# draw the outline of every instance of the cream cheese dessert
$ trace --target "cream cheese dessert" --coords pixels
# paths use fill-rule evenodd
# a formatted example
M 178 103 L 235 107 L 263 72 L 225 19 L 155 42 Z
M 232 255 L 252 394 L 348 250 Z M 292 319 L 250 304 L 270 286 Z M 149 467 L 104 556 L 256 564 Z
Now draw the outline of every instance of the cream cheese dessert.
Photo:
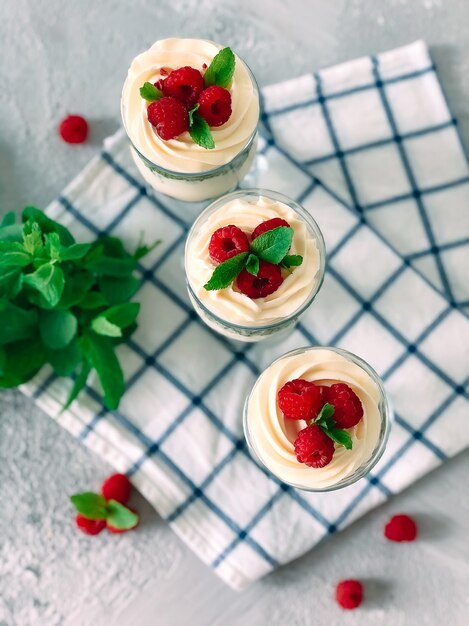
M 319 289 L 323 279 L 325 264 L 325 252 L 323 239 L 319 228 L 308 212 L 289 198 L 271 191 L 253 189 L 239 191 L 221 198 L 207 208 L 194 223 L 187 240 L 185 255 L 185 268 L 189 294 L 194 307 L 205 322 L 215 330 L 227 337 L 244 341 L 257 341 L 292 327 L 301 313 L 309 306 Z M 275 231 L 291 231 L 291 241 L 286 259 L 297 259 L 298 265 L 286 267 L 284 261 L 272 268 L 272 263 L 265 263 L 261 252 L 258 277 L 250 275 L 245 268 L 226 288 L 207 289 L 207 285 L 219 263 L 213 256 L 213 241 L 217 234 L 223 233 L 226 237 L 219 241 L 221 247 L 233 245 L 227 237 L 234 232 L 234 244 L 245 246 L 239 250 L 247 257 L 256 252 L 255 245 L 261 238 L 252 238 L 256 233 L 267 228 L 266 224 L 276 226 Z M 262 285 L 270 280 L 270 275 L 263 276 L 266 270 L 272 272 L 275 283 L 267 295 Z M 240 243 L 236 238 L 236 233 L 243 238 Z M 256 290 L 256 284 L 261 284 L 261 290 Z M 275 233 L 272 227 L 269 236 Z
M 233 188 L 244 176 L 251 164 L 256 150 L 259 109 L 259 97 L 256 82 L 246 64 L 229 49 L 207 40 L 170 38 L 157 41 L 151 48 L 135 57 L 130 66 L 123 88 L 121 100 L 121 110 L 124 127 L 133 147 L 133 154 L 136 165 L 147 182 L 158 191 L 183 200 L 197 201 L 218 196 Z M 216 86 L 229 100 L 230 113 L 228 118 L 217 118 L 207 117 L 213 144 L 209 149 L 195 142 L 189 130 L 169 139 L 162 138 L 151 122 L 147 113 L 149 101 L 142 97 L 141 89 L 143 85 L 155 86 L 160 91 L 159 96 L 180 97 L 188 110 L 199 105 L 194 115 L 204 116 L 204 90 Z M 230 67 L 221 67 L 225 74 L 211 72 L 211 63 L 221 50 L 229 52 Z M 221 103 L 212 99 L 209 103 L 216 115 Z M 179 75 L 182 89 L 178 92 L 173 87 Z M 191 89 L 195 90 L 189 101 L 184 100 Z
M 298 349 L 281 357 L 262 373 L 246 401 L 244 419 L 245 436 L 252 452 L 265 467 L 280 480 L 297 488 L 314 491 L 331 490 L 349 485 L 368 473 L 380 458 L 384 450 L 389 430 L 390 410 L 382 383 L 375 371 L 360 358 L 337 348 L 314 348 Z M 299 462 L 300 451 L 305 462 L 305 448 L 300 448 L 299 432 L 311 430 L 311 422 L 295 414 L 291 420 L 284 413 L 291 395 L 282 396 L 282 392 L 293 382 L 314 383 L 320 402 L 316 407 L 316 412 L 321 405 L 329 401 L 332 415 L 328 418 L 331 431 L 340 442 L 346 437 L 349 449 L 321 433 L 319 439 L 321 448 L 322 437 L 326 439 L 326 448 L 332 447 L 328 458 L 320 458 L 320 463 Z M 356 410 L 358 405 L 360 411 L 353 420 L 354 426 L 346 429 L 347 423 L 339 424 L 345 417 L 339 413 L 346 408 Z M 305 443 L 314 445 L 315 441 L 314 435 Z M 338 438 L 336 426 L 340 426 L 342 435 Z M 292 406 L 298 406 L 301 401 L 296 397 L 297 403 Z M 334 395 L 334 388 L 340 391 Z

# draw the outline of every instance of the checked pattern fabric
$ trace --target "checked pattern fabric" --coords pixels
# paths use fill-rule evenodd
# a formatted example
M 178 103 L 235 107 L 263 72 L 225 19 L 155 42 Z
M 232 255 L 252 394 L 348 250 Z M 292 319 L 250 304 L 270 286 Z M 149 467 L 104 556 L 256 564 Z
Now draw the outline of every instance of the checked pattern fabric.
M 229 585 L 238 590 L 312 548 L 467 446 L 469 322 L 465 314 L 469 303 L 469 283 L 465 275 L 469 266 L 469 172 L 456 129 L 424 43 L 420 42 L 373 58 L 365 58 L 263 90 L 263 121 L 256 165 L 245 184 L 278 190 L 300 201 L 313 215 L 324 232 L 328 254 L 326 278 L 320 294 L 289 338 L 274 346 L 234 346 L 205 327 L 193 311 L 186 293 L 182 259 L 186 233 L 201 206 L 182 204 L 152 193 L 143 186 L 130 157 L 127 141 L 121 131 L 106 141 L 103 150 L 48 209 L 48 214 L 69 226 L 79 240 L 90 240 L 101 233 L 116 234 L 132 249 L 143 231 L 147 242 L 160 238 L 164 242 L 140 263 L 142 285 L 136 297 L 142 304 L 139 328 L 129 342 L 119 348 L 128 388 L 117 412 L 104 409 L 96 381 L 91 378 L 85 393 L 63 415 L 58 413 L 72 381 L 57 379 L 46 369 L 22 389 L 65 428 L 130 478 L 181 538 Z M 382 375 L 396 413 L 386 453 L 368 477 L 339 492 L 316 494 L 291 489 L 263 471 L 252 461 L 244 444 L 241 419 L 244 400 L 259 372 L 283 352 L 304 345 L 334 345 L 351 350 L 366 359 Z

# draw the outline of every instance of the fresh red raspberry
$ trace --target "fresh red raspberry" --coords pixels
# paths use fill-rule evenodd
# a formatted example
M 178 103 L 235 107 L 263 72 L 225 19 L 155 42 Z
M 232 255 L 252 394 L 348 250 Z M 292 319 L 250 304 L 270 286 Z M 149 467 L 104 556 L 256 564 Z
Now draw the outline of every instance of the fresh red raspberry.
M 126 475 L 119 474 L 112 475 L 103 482 L 101 489 L 101 494 L 108 500 L 112 499 L 124 504 L 126 503 L 130 495 L 131 488 L 131 484 Z
M 201 93 L 204 89 L 204 80 L 201 74 L 198 70 L 188 66 L 184 66 L 171 72 L 167 78 L 162 83 L 162 89 L 165 96 L 171 96 L 176 98 L 182 102 L 188 109 L 195 105 Z
M 352 389 L 347 385 L 343 383 L 336 383 L 329 387 L 325 387 L 323 392 L 325 403 L 331 403 L 334 407 L 334 412 L 333 417 L 337 428 L 344 429 L 350 428 L 356 425 L 361 419 L 363 415 L 363 407 L 361 401 Z
M 229 91 L 222 87 L 214 85 L 207 88 L 201 93 L 198 99 L 199 108 L 197 112 L 201 117 L 205 119 L 209 126 L 216 127 L 220 126 L 226 122 L 230 117 L 232 112 L 231 105 L 231 95 Z
M 76 115 L 69 115 L 60 123 L 59 130 L 60 135 L 65 142 L 73 144 L 78 144 L 86 141 L 88 134 L 89 127 L 87 122 L 83 117 Z
M 332 439 L 317 425 L 311 425 L 299 431 L 295 440 L 294 445 L 295 453 L 298 461 L 314 468 L 322 468 L 329 464 L 332 460 L 335 449 Z
M 251 238 L 253 240 L 262 234 L 266 232 L 282 226 L 286 227 L 290 227 L 290 224 L 285 220 L 281 218 L 272 218 L 261 223 L 256 227 L 252 233 Z
M 100 533 L 106 526 L 106 520 L 92 520 L 87 518 L 80 514 L 76 514 L 75 521 L 77 527 L 84 533 L 90 535 L 96 535 Z
M 234 225 L 229 225 L 220 228 L 214 232 L 210 240 L 209 247 L 209 253 L 212 260 L 221 263 L 238 254 L 249 251 L 249 242 L 247 236 L 241 229 Z
M 188 113 L 183 103 L 174 97 L 164 97 L 159 100 L 153 102 L 148 106 L 147 115 L 149 121 L 155 129 L 158 135 L 164 140 L 169 140 L 178 136 L 189 129 L 189 124 Z
M 260 261 L 258 276 L 251 275 L 245 268 L 241 271 L 236 280 L 236 285 L 241 292 L 252 299 L 263 298 L 275 292 L 283 282 L 280 266 L 263 261 Z
M 322 395 L 320 387 L 309 381 L 302 379 L 296 379 L 286 383 L 278 393 L 278 404 L 286 419 L 300 420 L 301 419 L 307 421 L 312 419 L 317 416 L 323 405 Z
M 418 531 L 416 523 L 412 518 L 404 514 L 399 514 L 392 517 L 386 525 L 384 531 L 384 535 L 388 540 L 396 542 L 411 542 L 416 539 Z
M 349 610 L 357 608 L 363 602 L 363 586 L 360 581 L 352 579 L 348 579 L 339 582 L 336 587 L 336 591 L 335 595 L 337 603 L 343 608 Z
M 139 525 L 140 524 L 140 520 L 138 520 L 137 524 L 133 527 L 129 529 L 121 529 L 114 527 L 110 524 L 106 522 L 106 527 L 109 532 L 113 534 L 120 534 L 135 530 Z M 129 507 L 126 507 L 134 513 L 136 513 L 136 512 L 133 508 Z

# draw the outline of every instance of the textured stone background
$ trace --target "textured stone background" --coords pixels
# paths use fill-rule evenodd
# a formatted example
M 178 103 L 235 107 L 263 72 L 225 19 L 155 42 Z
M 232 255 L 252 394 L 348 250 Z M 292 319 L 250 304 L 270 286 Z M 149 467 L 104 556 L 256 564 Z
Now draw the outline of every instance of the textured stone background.
M 462 455 L 333 540 L 239 595 L 231 591 L 201 564 L 142 500 L 136 502 L 144 517 L 140 530 L 127 536 L 88 538 L 74 531 L 67 494 L 97 485 L 110 469 L 16 392 L 3 392 L 0 401 L 0 626 L 179 626 L 186 623 L 196 626 L 306 625 L 315 624 L 408 625 L 467 624 L 469 619 L 468 452 Z M 454 112 L 459 117 L 465 141 L 469 143 L 469 53 L 467 0 L 236 0 L 79 0 L 0 0 L 0 210 L 20 209 L 28 202 L 44 207 L 96 152 L 103 138 L 119 127 L 119 93 L 128 63 L 134 55 L 159 38 L 170 35 L 205 36 L 233 46 L 249 63 L 262 85 L 357 56 L 395 47 L 422 37 L 429 42 Z M 390 545 L 380 538 L 382 526 L 389 514 L 402 510 L 416 514 L 422 525 L 421 541 L 409 546 Z M 333 582 L 344 576 L 358 576 L 367 582 L 368 601 L 361 611 L 343 616 L 330 598 Z M 59 142 L 54 131 L 59 119 L 68 111 L 84 113 L 92 123 L 92 138 L 86 146 L 71 148 Z

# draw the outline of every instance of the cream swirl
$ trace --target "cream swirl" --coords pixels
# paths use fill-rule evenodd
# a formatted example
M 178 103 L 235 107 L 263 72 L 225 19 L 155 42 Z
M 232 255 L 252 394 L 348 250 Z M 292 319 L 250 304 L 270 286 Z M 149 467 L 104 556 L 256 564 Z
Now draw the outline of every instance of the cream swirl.
M 170 38 L 157 41 L 151 48 L 137 56 L 132 62 L 123 88 L 121 104 L 123 122 L 129 137 L 136 149 L 151 162 L 174 172 L 195 173 L 207 171 L 230 162 L 245 147 L 257 126 L 259 114 L 259 98 L 249 70 L 242 60 L 236 56 L 236 66 L 230 90 L 232 98 L 232 113 L 228 121 L 220 127 L 211 129 L 216 148 L 209 150 L 195 144 L 187 131 L 175 139 L 167 141 L 160 139 L 147 119 L 145 100 L 140 96 L 139 89 L 147 81 L 153 83 L 161 77 L 160 72 L 162 68 L 175 69 L 187 65 L 201 70 L 204 63 L 208 66 L 221 47 L 213 42 L 206 40 Z
M 303 489 L 322 489 L 330 487 L 347 478 L 370 460 L 379 442 L 382 422 L 380 407 L 382 392 L 369 373 L 353 361 L 332 349 L 312 348 L 280 358 L 264 371 L 257 381 L 248 400 L 246 418 L 248 437 L 255 452 L 268 469 L 281 480 Z M 323 468 L 312 468 L 297 461 L 294 450 L 294 442 L 297 432 L 307 426 L 306 422 L 299 420 L 286 420 L 278 407 L 277 394 L 287 381 L 302 378 L 320 385 L 330 385 L 337 382 L 343 382 L 350 386 L 362 402 L 364 413 L 362 420 L 354 427 L 348 430 L 354 445 L 350 451 L 337 444 L 332 461 Z
M 215 211 L 200 223 L 196 223 L 187 243 L 185 264 L 187 278 L 191 288 L 197 298 L 207 309 L 226 322 L 242 326 L 256 326 L 289 317 L 298 311 L 318 285 L 320 270 L 320 256 L 316 242 L 305 221 L 291 208 L 284 203 L 262 196 L 251 198 L 247 196 L 233 199 Z M 215 266 L 209 255 L 208 249 L 212 234 L 221 227 L 234 224 L 249 235 L 259 223 L 275 217 L 284 218 L 294 230 L 294 234 L 290 254 L 302 254 L 303 262 L 290 273 L 286 269 L 284 281 L 275 292 L 264 298 L 252 299 L 239 292 L 234 283 L 226 289 L 215 291 L 207 291 L 204 286 L 213 273 Z

